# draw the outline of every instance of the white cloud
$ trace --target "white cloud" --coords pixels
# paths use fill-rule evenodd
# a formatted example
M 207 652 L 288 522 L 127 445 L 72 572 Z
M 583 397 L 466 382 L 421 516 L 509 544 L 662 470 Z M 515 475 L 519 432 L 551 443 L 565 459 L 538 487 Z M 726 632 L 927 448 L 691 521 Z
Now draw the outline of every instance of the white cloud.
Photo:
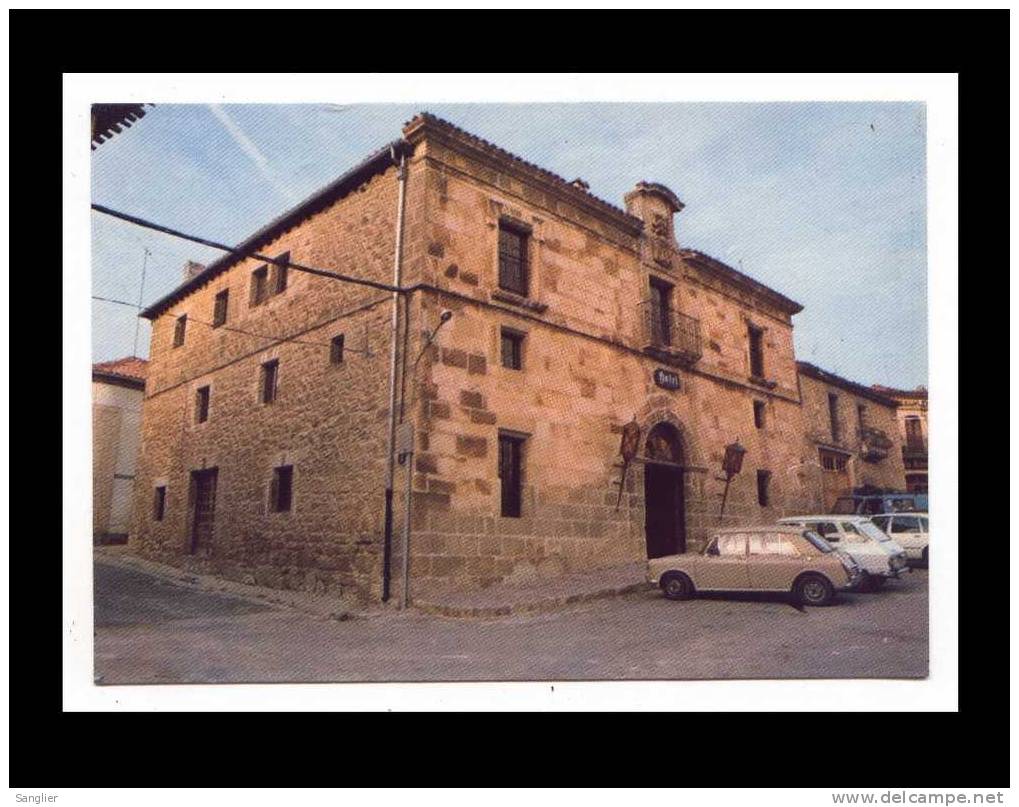
M 267 159 L 229 114 L 219 104 L 209 104 L 208 108 L 244 153 L 249 157 L 265 180 L 282 196 L 290 203 L 295 204 L 300 198 L 276 176 Z

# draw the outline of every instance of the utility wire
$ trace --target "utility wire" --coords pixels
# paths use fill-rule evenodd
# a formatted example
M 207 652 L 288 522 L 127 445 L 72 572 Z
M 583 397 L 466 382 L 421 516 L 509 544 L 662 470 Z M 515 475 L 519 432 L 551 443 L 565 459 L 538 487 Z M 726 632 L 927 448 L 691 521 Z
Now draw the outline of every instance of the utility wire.
M 389 292 L 403 292 L 400 288 L 384 283 L 316 268 L 288 261 L 281 261 L 276 257 L 272 257 L 252 251 L 246 251 L 207 239 L 185 233 L 129 214 L 114 210 L 105 206 L 93 203 L 91 209 L 109 216 L 149 229 L 223 251 L 237 258 L 251 258 L 280 266 L 284 265 L 295 270 L 314 275 L 370 287 Z

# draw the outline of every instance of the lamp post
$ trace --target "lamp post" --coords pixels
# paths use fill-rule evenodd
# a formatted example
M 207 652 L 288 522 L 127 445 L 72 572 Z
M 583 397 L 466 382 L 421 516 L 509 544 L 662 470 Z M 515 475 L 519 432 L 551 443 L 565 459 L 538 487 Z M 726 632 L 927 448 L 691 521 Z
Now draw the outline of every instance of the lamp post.
M 738 437 L 735 442 L 727 445 L 723 459 L 722 468 L 725 475 L 725 486 L 720 509 L 719 524 L 723 519 L 727 496 L 731 479 L 741 471 L 742 464 L 746 449 L 739 442 Z

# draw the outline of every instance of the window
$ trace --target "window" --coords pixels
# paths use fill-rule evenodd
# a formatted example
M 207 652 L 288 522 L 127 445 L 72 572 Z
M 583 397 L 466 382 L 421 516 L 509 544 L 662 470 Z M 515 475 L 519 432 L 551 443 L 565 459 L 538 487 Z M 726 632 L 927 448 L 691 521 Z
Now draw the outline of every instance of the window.
M 502 222 L 499 226 L 499 286 L 503 289 L 524 296 L 528 294 L 528 267 L 527 263 L 528 241 L 528 233 L 522 228 L 518 228 Z
M 290 252 L 285 252 L 278 256 L 273 264 L 273 273 L 272 292 L 274 295 L 283 293 L 287 288 L 288 276 L 288 265 L 290 261 Z
M 762 401 L 753 401 L 754 424 L 757 429 L 763 429 L 765 424 L 765 403 Z
M 184 345 L 187 320 L 187 315 L 185 314 L 178 317 L 176 321 L 173 340 L 173 347 L 178 347 Z
M 272 360 L 261 365 L 260 390 L 260 400 L 262 404 L 269 404 L 275 401 L 276 397 L 276 392 L 279 360 Z
M 195 417 L 196 423 L 203 423 L 208 420 L 210 399 L 210 386 L 204 386 L 196 390 Z
M 913 516 L 901 516 L 897 515 L 892 519 L 891 526 L 891 534 L 906 533 L 915 533 L 920 532 L 919 518 Z
M 229 290 L 225 289 L 216 294 L 215 300 L 212 327 L 219 327 L 226 323 L 227 315 Z
M 746 536 L 742 534 L 728 534 L 719 536 L 712 541 L 707 550 L 706 554 L 721 557 L 743 557 L 746 553 Z
M 754 555 L 787 556 L 795 556 L 799 554 L 791 540 L 780 535 L 766 535 L 750 534 L 749 539 L 749 554 Z
M 344 357 L 344 340 L 345 338 L 343 334 L 339 334 L 332 338 L 330 346 L 330 362 L 333 364 L 342 364 Z
M 757 470 L 757 496 L 759 505 L 765 507 L 769 505 L 769 487 L 771 472 L 766 470 Z
M 249 303 L 251 307 L 259 306 L 267 300 L 268 296 L 268 268 L 265 264 L 253 271 L 251 280 L 250 299 Z
M 858 426 L 861 432 L 861 434 L 866 427 L 866 406 L 863 404 L 858 404 L 857 406 Z
M 840 427 L 838 407 L 838 396 L 833 393 L 828 393 L 828 404 L 830 424 L 830 429 L 832 440 L 837 443 L 840 439 Z
M 501 516 L 506 517 L 520 517 L 522 509 L 522 451 L 524 438 L 515 435 L 499 434 L 499 475 L 501 483 Z
M 838 528 L 834 522 L 817 522 L 811 525 L 812 529 L 823 537 L 829 540 L 833 539 L 837 541 L 839 536 Z
M 750 375 L 755 378 L 764 379 L 763 336 L 763 329 L 752 325 L 748 325 L 749 356 L 750 358 Z
M 650 303 L 650 313 L 651 337 L 654 344 L 666 346 L 671 344 L 671 329 L 672 285 L 652 276 L 649 281 Z
M 844 472 L 847 467 L 847 455 L 823 449 L 819 449 L 819 456 L 821 467 L 828 471 L 833 471 Z M 849 500 L 853 507 L 845 512 L 855 512 L 855 502 Z M 842 512 L 837 509 L 836 512 Z
M 162 521 L 164 517 L 165 513 L 166 486 L 156 486 L 154 490 L 153 511 L 153 521 Z
M 923 446 L 922 428 L 920 418 L 913 416 L 905 418 L 906 442 L 907 448 L 913 450 L 922 450 Z
M 871 519 L 874 524 L 883 531 L 887 532 L 891 518 L 887 516 L 879 516 Z
M 501 362 L 502 366 L 509 369 L 518 370 L 522 369 L 522 349 L 524 334 L 504 328 L 501 331 Z
M 270 488 L 270 512 L 290 512 L 292 503 L 292 492 L 293 466 L 281 466 L 273 469 L 273 476 Z

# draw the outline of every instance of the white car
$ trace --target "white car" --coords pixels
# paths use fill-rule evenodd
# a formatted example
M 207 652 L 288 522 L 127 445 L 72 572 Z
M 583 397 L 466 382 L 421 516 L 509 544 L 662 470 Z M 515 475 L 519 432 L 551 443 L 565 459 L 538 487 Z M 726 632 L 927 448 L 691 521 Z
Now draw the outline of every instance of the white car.
M 869 590 L 877 590 L 890 578 L 897 578 L 907 569 L 907 551 L 875 525 L 869 517 L 854 515 L 826 515 L 793 516 L 781 519 L 779 523 L 812 529 L 822 535 L 826 541 L 850 555 L 864 571 L 865 575 L 860 587 Z
M 903 512 L 874 515 L 871 519 L 875 525 L 888 534 L 905 548 L 907 555 L 910 559 L 922 561 L 924 566 L 928 565 L 929 551 L 929 518 L 926 512 Z

